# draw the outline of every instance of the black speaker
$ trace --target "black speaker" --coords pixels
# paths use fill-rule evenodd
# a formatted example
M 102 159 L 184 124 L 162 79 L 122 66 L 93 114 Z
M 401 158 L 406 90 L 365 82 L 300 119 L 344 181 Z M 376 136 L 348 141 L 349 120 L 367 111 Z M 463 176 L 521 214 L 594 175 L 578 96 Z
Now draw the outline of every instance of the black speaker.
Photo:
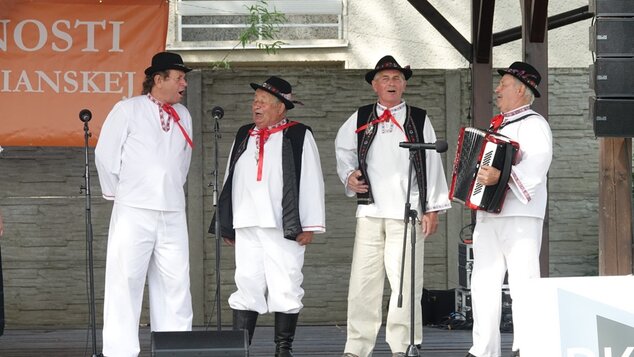
M 423 325 L 434 325 L 439 324 L 449 319 L 450 314 L 454 311 L 455 301 L 455 293 L 454 289 L 448 290 L 433 290 L 423 289 L 422 298 L 422 321 Z
M 597 58 L 594 64 L 590 66 L 590 87 L 594 90 L 597 97 L 634 97 L 634 58 Z
M 590 50 L 595 53 L 597 57 L 630 57 L 634 56 L 634 17 L 626 17 L 622 18 L 596 18 L 595 24 L 590 27 Z
M 596 17 L 611 16 L 634 16 L 634 1 L 630 0 L 590 0 L 589 5 L 589 12 L 594 13 Z
M 602 98 L 590 97 L 590 119 L 592 120 L 594 133 L 598 137 L 634 137 L 634 98 Z
M 151 356 L 156 357 L 220 357 L 243 357 L 248 356 L 248 333 L 245 329 L 238 331 L 198 331 L 176 332 L 152 332 L 151 337 L 151 341 L 152 351 Z

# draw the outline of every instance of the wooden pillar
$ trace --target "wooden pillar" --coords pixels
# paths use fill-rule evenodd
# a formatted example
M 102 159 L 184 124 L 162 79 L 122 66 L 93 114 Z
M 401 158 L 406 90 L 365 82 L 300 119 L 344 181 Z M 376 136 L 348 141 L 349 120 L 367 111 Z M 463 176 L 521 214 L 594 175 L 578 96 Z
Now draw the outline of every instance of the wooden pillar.
M 452 203 L 452 209 L 448 210 L 446 214 L 447 232 L 447 288 L 456 288 L 459 284 L 459 274 L 458 270 L 459 262 L 458 239 L 461 229 L 466 223 L 463 214 L 465 207 L 456 203 Z M 459 69 L 445 72 L 445 107 L 446 139 L 448 143 L 457 143 L 459 131 L 462 123 L 455 118 L 460 118 L 461 114 L 461 106 L 455 103 L 461 103 L 461 97 L 462 93 L 461 88 L 462 79 Z M 445 155 L 445 171 L 447 182 L 451 182 L 453 162 L 457 149 L 456 145 L 449 145 L 448 151 Z
M 599 275 L 623 275 L 632 274 L 632 170 L 632 138 L 601 138 L 600 140 L 599 217 Z
M 472 0 L 472 40 L 474 53 L 471 71 L 471 114 L 474 127 L 483 128 L 488 128 L 492 116 L 492 112 L 493 105 L 492 100 L 493 96 L 492 63 L 492 56 L 488 55 L 488 61 L 482 63 L 478 62 L 476 54 L 477 49 L 481 46 L 488 46 L 490 52 L 492 49 L 492 43 L 484 44 L 478 43 L 478 39 L 479 27 L 481 23 L 480 12 L 482 0 Z
M 492 62 L 492 40 L 487 44 L 480 43 L 478 33 L 482 22 L 481 15 L 482 1 L 488 0 L 472 0 L 472 27 L 473 59 L 471 65 L 471 108 L 470 113 L 473 127 L 484 129 L 488 128 L 493 114 L 493 105 L 492 101 L 493 95 Z M 479 47 L 487 45 L 489 49 L 488 61 L 478 61 L 477 51 Z M 476 210 L 471 210 L 471 222 L 475 224 L 476 218 Z
M 523 60 L 535 67 L 542 77 L 539 87 L 541 97 L 536 99 L 531 108 L 543 116 L 548 120 L 548 86 L 549 82 L 548 71 L 548 35 L 546 18 L 548 14 L 543 12 L 543 6 L 547 8 L 548 0 L 520 0 L 522 12 L 522 32 Z M 542 277 L 549 277 L 549 208 L 547 205 L 542 235 L 542 243 L 540 257 L 540 268 Z M 542 42 L 534 42 L 530 39 L 536 39 Z M 538 26 L 541 28 L 536 29 L 532 26 Z

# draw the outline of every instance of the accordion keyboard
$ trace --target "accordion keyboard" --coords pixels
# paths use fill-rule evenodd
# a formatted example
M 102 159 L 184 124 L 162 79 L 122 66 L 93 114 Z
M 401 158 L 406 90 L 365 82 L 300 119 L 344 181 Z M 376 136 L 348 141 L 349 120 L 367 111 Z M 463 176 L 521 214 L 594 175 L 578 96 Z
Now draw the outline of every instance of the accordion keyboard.
M 479 166 L 490 166 L 493 158 L 497 149 L 497 145 L 491 142 L 487 142 L 484 147 L 481 161 Z M 471 203 L 476 205 L 480 205 L 484 196 L 485 186 L 481 184 L 476 181 L 474 184 L 471 197 L 470 198 Z

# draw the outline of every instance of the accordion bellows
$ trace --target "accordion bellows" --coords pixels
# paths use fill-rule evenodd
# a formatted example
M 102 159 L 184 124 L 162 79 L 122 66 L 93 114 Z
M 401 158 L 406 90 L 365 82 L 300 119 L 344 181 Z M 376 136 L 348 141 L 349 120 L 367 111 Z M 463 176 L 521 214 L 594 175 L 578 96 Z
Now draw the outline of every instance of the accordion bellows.
M 463 127 L 460 131 L 453 170 L 451 186 L 449 194 L 450 200 L 460 203 L 471 209 L 482 210 L 492 213 L 500 213 L 507 190 L 512 166 L 515 162 L 517 153 L 519 149 L 519 144 L 500 134 L 471 127 Z M 495 185 L 485 186 L 476 182 L 477 174 L 481 166 L 491 166 L 501 171 L 499 182 Z

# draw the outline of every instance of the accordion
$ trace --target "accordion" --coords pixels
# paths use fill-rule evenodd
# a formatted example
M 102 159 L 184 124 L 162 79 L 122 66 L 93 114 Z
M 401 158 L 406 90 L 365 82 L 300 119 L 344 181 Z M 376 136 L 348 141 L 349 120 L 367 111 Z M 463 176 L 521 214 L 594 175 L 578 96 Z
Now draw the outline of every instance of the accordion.
M 471 127 L 463 127 L 460 131 L 453 170 L 451 186 L 449 194 L 449 199 L 463 204 L 467 207 L 476 210 L 482 210 L 492 213 L 499 213 L 502 207 L 512 166 L 515 162 L 516 156 L 519 149 L 519 144 L 500 134 Z M 481 166 L 491 166 L 501 171 L 497 185 L 485 186 L 475 181 L 478 171 Z

